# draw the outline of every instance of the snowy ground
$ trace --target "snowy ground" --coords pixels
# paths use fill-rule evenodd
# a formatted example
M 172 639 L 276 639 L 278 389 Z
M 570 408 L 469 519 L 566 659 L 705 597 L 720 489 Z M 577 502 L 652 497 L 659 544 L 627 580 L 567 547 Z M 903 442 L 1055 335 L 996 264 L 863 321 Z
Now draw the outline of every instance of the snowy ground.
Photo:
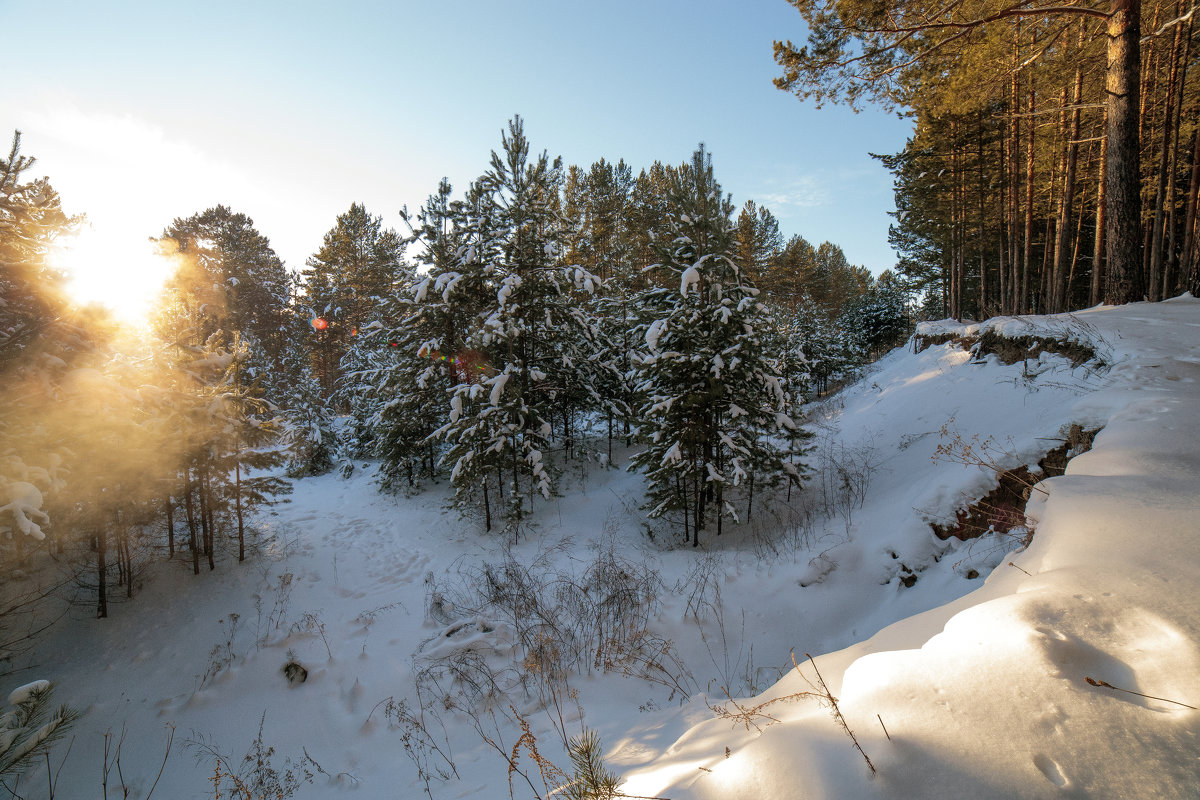
M 584 723 L 604 739 L 608 764 L 629 779 L 624 792 L 673 798 L 912 797 L 1200 797 L 1197 711 L 1089 684 L 1085 678 L 1199 707 L 1200 603 L 1194 522 L 1200 460 L 1200 301 L 1182 300 L 1094 310 L 1055 320 L 995 320 L 985 324 L 1026 335 L 1033 329 L 1069 330 L 1104 354 L 1112 368 L 1098 372 L 1047 354 L 1027 364 L 976 363 L 954 344 L 890 354 L 859 383 L 813 413 L 818 437 L 813 467 L 840 465 L 788 506 L 758 509 L 756 520 L 700 550 L 673 547 L 665 530 L 648 539 L 639 512 L 641 478 L 616 469 L 569 470 L 562 498 L 546 506 L 511 555 L 577 575 L 606 547 L 659 574 L 663 586 L 650 628 L 675 647 L 684 699 L 662 685 L 595 670 L 568 677 L 579 698 L 561 703 L 568 734 Z M 57 784 L 60 798 L 98 794 L 105 730 L 126 731 L 121 770 L 136 799 L 154 782 L 169 724 L 177 737 L 155 798 L 211 798 L 212 761 L 183 740 L 202 741 L 240 761 L 260 728 L 278 766 L 309 756 L 326 770 L 296 796 L 413 797 L 426 794 L 386 700 L 414 702 L 414 653 L 427 659 L 448 649 L 481 653 L 498 668 L 514 658 L 510 625 L 503 618 L 457 617 L 453 606 L 427 608 L 427 581 L 449 591 L 503 558 L 501 538 L 444 510 L 441 488 L 411 498 L 380 495 L 367 467 L 348 480 L 333 476 L 299 481 L 292 501 L 259 520 L 271 543 L 259 558 L 194 578 L 186 564 L 160 565 L 137 597 L 98 622 L 81 610 L 42 640 L 34 669 L 9 679 L 15 685 L 39 677 L 56 682 L 57 698 L 85 711 Z M 968 544 L 938 541 L 928 527 L 993 487 L 993 472 L 934 457 L 938 446 L 976 445 L 1006 468 L 1035 463 L 1071 423 L 1104 428 L 1093 448 L 1032 496 L 1037 535 L 1022 553 L 1014 536 L 988 536 Z M 508 797 L 505 760 L 474 731 L 469 715 L 450 710 L 426 719 L 459 775 L 428 782 L 434 798 Z M 750 728 L 717 716 L 710 707 L 765 691 L 744 708 L 811 688 L 791 666 L 790 653 L 812 653 L 850 728 L 879 772 L 875 776 L 821 703 L 803 698 L 773 702 Z M 566 766 L 555 730 L 560 715 L 512 686 L 509 700 L 527 716 L 545 756 Z M 291 687 L 281 672 L 290 649 L 309 672 L 307 681 Z M 30 798 L 46 796 L 44 774 L 21 782 Z M 510 748 L 520 733 L 503 723 L 488 730 Z M 446 764 L 431 753 L 423 763 L 433 771 Z

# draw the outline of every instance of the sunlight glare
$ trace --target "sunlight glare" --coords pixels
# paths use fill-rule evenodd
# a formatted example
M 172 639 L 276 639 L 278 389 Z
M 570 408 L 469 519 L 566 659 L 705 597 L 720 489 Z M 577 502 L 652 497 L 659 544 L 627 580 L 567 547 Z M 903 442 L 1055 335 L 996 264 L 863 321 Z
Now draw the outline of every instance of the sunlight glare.
M 97 304 L 109 309 L 117 319 L 129 324 L 141 325 L 146 323 L 172 270 L 172 259 L 160 253 L 158 245 L 145 237 L 131 237 L 102 232 L 91 227 L 84 227 L 78 234 L 61 241 L 51 261 L 68 274 L 66 290 L 71 299 L 82 306 Z

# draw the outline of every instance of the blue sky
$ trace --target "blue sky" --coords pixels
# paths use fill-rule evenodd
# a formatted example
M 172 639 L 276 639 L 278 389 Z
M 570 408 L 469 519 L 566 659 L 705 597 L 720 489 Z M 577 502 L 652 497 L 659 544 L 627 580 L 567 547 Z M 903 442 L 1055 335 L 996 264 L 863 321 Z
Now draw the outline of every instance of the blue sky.
M 878 273 L 895 262 L 885 239 L 891 202 L 890 177 L 867 153 L 900 150 L 910 125 L 895 116 L 830 107 L 820 110 L 774 88 L 773 38 L 803 38 L 802 21 L 785 0 L 652 0 L 585 3 L 570 0 L 314 3 L 0 2 L 0 28 L 21 33 L 6 37 L 6 79 L 0 87 L 0 128 L 24 131 L 24 148 L 61 192 L 69 211 L 86 212 L 96 227 L 143 241 L 174 219 L 222 202 L 250 215 L 291 267 L 299 269 L 349 203 L 359 201 L 397 228 L 400 206 L 417 207 L 445 174 L 458 191 L 484 170 L 508 118 L 519 112 L 535 148 L 584 166 L 602 157 L 627 160 L 636 170 L 653 162 L 682 163 L 702 140 L 713 154 L 717 177 L 738 205 L 753 198 L 774 211 L 785 234 L 841 244 L 851 261 Z

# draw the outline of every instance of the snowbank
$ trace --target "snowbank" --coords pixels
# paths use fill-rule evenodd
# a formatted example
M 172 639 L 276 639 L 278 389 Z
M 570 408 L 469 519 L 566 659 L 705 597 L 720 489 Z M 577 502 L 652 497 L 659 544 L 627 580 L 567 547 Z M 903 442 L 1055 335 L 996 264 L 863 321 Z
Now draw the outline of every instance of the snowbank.
M 757 735 L 716 719 L 697 726 L 629 779 L 628 793 L 683 798 L 843 797 L 1002 798 L 1025 797 L 1200 797 L 1200 764 L 1196 756 L 1200 699 L 1200 567 L 1196 516 L 1200 469 L 1200 303 L 1187 297 L 1163 303 L 1094 309 L 1062 317 L 988 320 L 989 329 L 1049 336 L 1067 326 L 1083 340 L 1110 353 L 1114 365 L 1103 384 L 1077 401 L 1074 415 L 1107 419 L 1093 450 L 1071 461 L 1065 476 L 1047 479 L 1028 512 L 1038 521 L 1032 545 L 995 571 L 980 589 L 948 605 L 896 623 L 869 640 L 816 660 L 851 728 L 879 772 L 874 776 L 826 711 L 808 700 L 770 706 L 780 721 Z M 809 688 L 800 674 L 790 674 L 749 706 Z M 949 324 L 940 323 L 937 332 L 954 333 Z

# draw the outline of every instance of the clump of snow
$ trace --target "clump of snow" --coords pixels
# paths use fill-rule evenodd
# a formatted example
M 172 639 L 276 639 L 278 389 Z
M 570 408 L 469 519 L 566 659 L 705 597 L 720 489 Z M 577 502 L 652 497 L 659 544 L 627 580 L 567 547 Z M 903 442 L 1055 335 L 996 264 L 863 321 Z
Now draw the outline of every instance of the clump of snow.
M 686 298 L 690 290 L 694 287 L 698 287 L 700 282 L 700 274 L 698 269 L 694 265 L 689 267 L 681 273 L 680 294 Z
M 0 486 L 0 530 L 14 531 L 37 540 L 42 540 L 46 537 L 41 527 L 49 524 L 50 518 L 42 509 L 44 500 L 41 492 L 34 484 L 24 481 L 12 481 Z
M 35 693 L 47 691 L 52 684 L 46 680 L 38 680 L 22 685 L 11 691 L 7 699 L 8 706 L 18 706 L 28 701 Z

